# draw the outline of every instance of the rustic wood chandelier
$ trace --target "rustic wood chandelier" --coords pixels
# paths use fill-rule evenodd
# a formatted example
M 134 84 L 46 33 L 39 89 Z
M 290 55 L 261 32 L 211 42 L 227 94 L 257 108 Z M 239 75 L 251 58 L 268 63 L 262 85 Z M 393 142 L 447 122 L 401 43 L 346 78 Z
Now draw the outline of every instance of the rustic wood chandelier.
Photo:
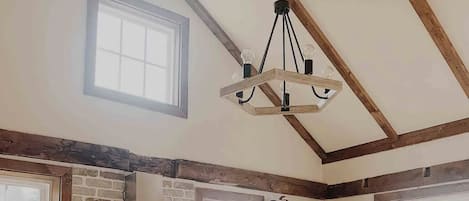
M 237 104 L 244 110 L 250 114 L 255 115 L 272 115 L 279 114 L 284 115 L 300 113 L 313 113 L 318 112 L 327 105 L 327 103 L 333 99 L 342 88 L 342 82 L 330 79 L 334 69 L 330 66 L 326 68 L 324 73 L 326 78 L 315 76 L 313 70 L 313 64 L 314 46 L 310 45 L 305 46 L 304 53 L 301 48 L 290 18 L 289 13 L 290 9 L 288 0 L 279 0 L 274 3 L 276 17 L 275 17 L 272 29 L 260 65 L 258 73 L 254 76 L 255 70 L 252 64 L 254 57 L 254 53 L 249 50 L 244 50 L 241 55 L 243 62 L 243 80 L 225 87 L 220 90 L 220 95 Z M 281 102 L 280 106 L 268 107 L 255 107 L 249 103 L 253 97 L 257 86 L 273 80 L 278 80 L 282 81 L 281 98 Z M 266 59 L 277 23 L 280 16 L 282 17 L 283 54 L 283 69 L 274 69 L 264 72 L 263 71 Z M 287 82 L 295 83 L 310 86 L 315 97 L 319 100 L 315 104 L 307 105 L 290 105 L 290 94 L 287 90 Z M 286 71 L 286 34 L 288 37 L 296 72 Z M 292 34 L 297 48 L 304 65 L 304 74 L 300 73 L 294 44 L 292 38 Z M 249 96 L 245 99 L 243 91 L 252 88 Z M 321 93 L 314 87 L 325 89 Z

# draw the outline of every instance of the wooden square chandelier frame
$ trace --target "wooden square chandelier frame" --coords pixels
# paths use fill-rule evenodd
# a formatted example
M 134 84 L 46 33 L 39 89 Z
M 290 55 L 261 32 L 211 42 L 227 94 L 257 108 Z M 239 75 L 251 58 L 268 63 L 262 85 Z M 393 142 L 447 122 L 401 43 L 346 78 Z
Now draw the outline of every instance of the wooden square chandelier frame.
M 225 98 L 238 105 L 245 111 L 253 115 L 279 115 L 277 114 L 287 115 L 299 113 L 315 113 L 321 111 L 342 89 L 342 82 L 335 80 L 328 79 L 317 76 L 301 74 L 294 72 L 286 71 L 279 69 L 270 70 L 225 87 L 220 90 L 220 96 Z M 273 80 L 284 80 L 288 82 L 310 86 L 314 86 L 331 90 L 328 94 L 328 99 L 324 100 L 319 100 L 316 104 L 306 105 L 295 105 L 289 106 L 289 111 L 283 111 L 281 106 L 263 107 L 256 107 L 249 103 L 240 104 L 239 99 L 236 95 L 237 92 L 263 84 Z

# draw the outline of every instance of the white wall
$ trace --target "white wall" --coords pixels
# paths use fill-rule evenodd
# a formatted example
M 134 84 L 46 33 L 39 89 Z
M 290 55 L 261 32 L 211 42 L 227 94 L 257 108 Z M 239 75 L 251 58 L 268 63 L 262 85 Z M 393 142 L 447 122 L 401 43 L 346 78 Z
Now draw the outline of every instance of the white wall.
M 1 0 L 0 5 L 0 111 L 0 128 L 33 133 L 125 148 L 137 153 L 153 156 L 194 160 L 318 181 L 322 178 L 320 161 L 314 153 L 282 117 L 251 117 L 233 105 L 218 97 L 218 89 L 231 82 L 231 76 L 238 65 L 208 29 L 186 4 L 184 0 L 153 0 L 154 3 L 191 18 L 189 82 L 189 119 L 182 119 L 93 97 L 83 95 L 83 80 L 86 14 L 86 0 Z

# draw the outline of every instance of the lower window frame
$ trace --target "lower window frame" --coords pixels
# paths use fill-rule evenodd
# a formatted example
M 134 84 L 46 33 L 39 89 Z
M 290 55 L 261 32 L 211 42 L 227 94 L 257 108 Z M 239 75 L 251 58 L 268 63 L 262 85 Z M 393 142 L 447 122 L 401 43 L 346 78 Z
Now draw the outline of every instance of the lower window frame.
M 59 193 L 60 201 L 72 201 L 72 167 L 66 167 L 39 163 L 29 162 L 17 160 L 10 159 L 0 158 L 0 170 L 11 172 L 22 173 L 55 177 L 59 178 L 60 182 L 59 183 L 60 188 Z

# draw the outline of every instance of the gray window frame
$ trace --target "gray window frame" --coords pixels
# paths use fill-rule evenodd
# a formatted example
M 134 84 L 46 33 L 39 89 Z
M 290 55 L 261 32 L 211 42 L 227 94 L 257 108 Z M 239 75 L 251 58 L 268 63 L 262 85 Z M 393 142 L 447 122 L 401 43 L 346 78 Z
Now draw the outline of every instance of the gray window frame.
M 178 100 L 177 105 L 168 104 L 132 95 L 117 91 L 95 86 L 95 67 L 97 43 L 97 28 L 99 5 L 99 0 L 87 0 L 87 26 L 86 57 L 84 89 L 84 94 L 143 108 L 171 115 L 183 118 L 188 118 L 188 73 L 189 29 L 189 18 L 185 17 L 142 0 L 106 0 L 111 2 L 137 10 L 143 13 L 163 20 L 178 26 L 179 33 L 177 37 L 179 41 L 179 51 L 178 60 L 179 66 L 176 66 L 178 73 Z

